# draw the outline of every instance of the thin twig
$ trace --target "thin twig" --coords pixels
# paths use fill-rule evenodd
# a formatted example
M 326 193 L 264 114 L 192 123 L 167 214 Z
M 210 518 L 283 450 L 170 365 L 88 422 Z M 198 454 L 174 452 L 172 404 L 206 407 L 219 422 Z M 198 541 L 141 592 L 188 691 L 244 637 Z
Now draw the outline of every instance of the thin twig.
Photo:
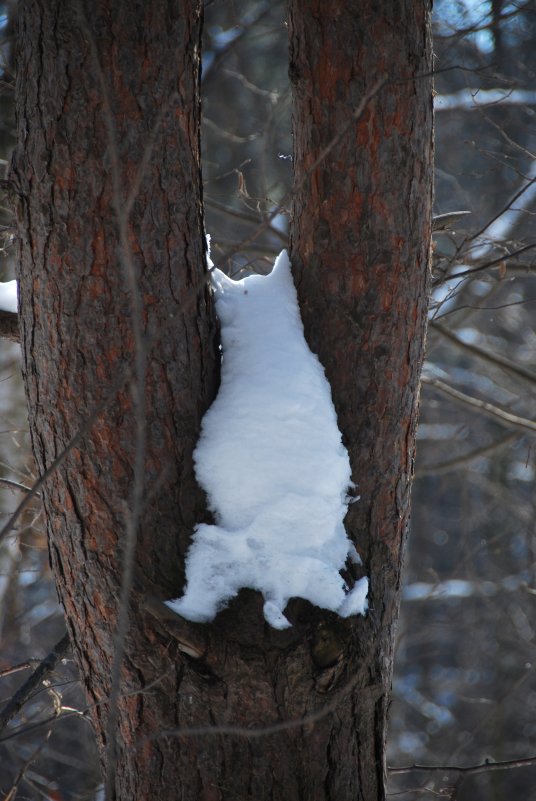
M 67 707 L 62 707 L 62 713 L 59 718 L 55 715 L 35 722 L 31 724 L 22 725 L 13 729 L 7 734 L 0 738 L 0 744 L 14 739 L 19 736 L 29 734 L 53 722 L 58 722 L 63 719 L 75 716 L 81 718 L 86 719 L 87 714 L 98 707 L 108 704 L 110 699 L 107 696 L 98 702 L 87 705 L 80 709 L 76 709 Z M 152 689 L 166 678 L 170 673 L 174 672 L 175 668 L 173 667 L 158 676 L 143 688 L 129 691 L 121 693 L 121 698 L 127 698 L 149 693 Z
M 23 499 L 16 508 L 0 531 L 0 542 L 12 530 L 15 523 L 28 506 L 33 497 L 39 496 L 39 491 L 50 477 L 63 463 L 72 450 L 79 445 L 84 438 L 91 430 L 101 414 L 105 411 L 133 373 L 129 365 L 120 372 L 117 379 L 101 403 L 97 405 L 93 411 L 81 425 L 77 432 L 70 441 L 38 479 L 37 479 Z
M 536 182 L 536 177 L 529 179 L 525 178 L 526 183 L 510 198 L 506 205 L 487 222 L 486 225 L 477 232 L 471 237 L 474 240 L 481 236 L 492 226 L 494 222 L 511 209 L 512 205 Z
M 22 484 L 6 478 L 0 477 L 0 485 L 23 492 L 28 493 L 32 493 L 32 488 Z M 34 492 L 33 494 L 39 498 L 39 494 Z
M 520 436 L 518 432 L 509 432 L 501 438 L 487 445 L 474 449 L 459 456 L 442 462 L 422 465 L 417 462 L 416 473 L 417 478 L 427 475 L 437 475 L 447 473 L 460 468 L 480 457 L 486 456 L 494 451 L 515 440 Z
M 70 640 L 67 632 L 60 641 L 55 645 L 53 649 L 40 663 L 32 674 L 16 692 L 0 712 L 0 734 L 4 729 L 12 718 L 17 715 L 34 691 L 46 678 L 55 668 L 60 660 L 65 656 L 70 646 Z
M 218 202 L 212 198 L 204 196 L 204 206 L 212 209 L 215 211 L 251 224 L 257 225 L 262 222 L 261 217 L 254 214 L 254 213 L 237 210 Z M 269 228 L 270 233 L 274 235 L 286 246 L 288 238 L 283 232 L 271 225 Z
M 12 665 L 7 668 L 0 670 L 0 679 L 14 674 L 22 671 L 34 668 L 41 663 L 42 659 L 29 659 L 24 662 Z
M 206 726 L 182 727 L 158 732 L 145 738 L 138 743 L 138 747 L 143 747 L 144 743 L 164 737 L 191 737 L 227 735 L 248 739 L 259 739 L 280 732 L 303 727 L 319 721 L 337 710 L 341 703 L 358 685 L 362 679 L 361 675 L 357 674 L 338 691 L 337 691 L 331 701 L 315 712 L 309 713 L 297 718 L 278 721 L 261 726 L 247 727 L 228 724 Z M 84 717 L 89 711 L 110 702 L 110 698 L 105 698 L 95 703 L 88 705 L 79 710 L 70 710 L 62 712 L 61 716 L 50 716 L 33 724 L 22 726 L 0 738 L 0 744 L 23 734 L 28 734 L 46 725 L 74 715 Z M 385 693 L 385 688 L 380 684 L 373 684 L 358 688 L 361 696 L 370 696 L 371 702 L 376 702 Z M 166 677 L 170 671 L 166 671 L 145 687 L 121 693 L 120 697 L 125 698 L 146 694 Z
M 218 736 L 225 735 L 248 739 L 258 739 L 282 732 L 303 727 L 319 721 L 338 709 L 343 698 L 347 696 L 357 685 L 362 677 L 356 676 L 336 693 L 332 701 L 324 705 L 317 711 L 295 718 L 291 718 L 281 721 L 275 721 L 262 726 L 247 727 L 230 724 L 222 724 L 198 726 L 185 726 L 159 732 L 146 738 L 148 740 L 155 740 L 165 736 L 174 738 L 183 737 Z M 375 699 L 379 699 L 385 691 L 381 684 L 373 684 L 359 689 L 360 695 L 369 694 Z
M 521 429 L 536 432 L 536 422 L 512 413 L 495 405 L 466 394 L 454 388 L 439 379 L 422 376 L 421 379 L 422 383 L 432 387 L 449 396 L 462 405 L 470 407 L 496 420 L 504 425 L 509 425 Z
M 382 75 L 374 84 L 369 92 L 364 95 L 347 122 L 320 153 L 313 163 L 302 176 L 295 186 L 288 190 L 282 199 L 251 236 L 223 254 L 223 259 L 227 260 L 241 250 L 250 246 L 271 224 L 275 218 L 285 210 L 288 203 L 303 186 L 313 173 L 316 168 L 324 161 L 332 150 L 345 136 L 352 125 L 360 119 L 370 102 L 388 82 L 387 76 Z
M 430 766 L 416 764 L 408 766 L 392 767 L 388 767 L 388 772 L 393 775 L 405 774 L 415 772 L 454 772 L 466 774 L 478 774 L 493 771 L 508 770 L 536 765 L 536 756 L 526 758 L 496 762 L 494 761 L 488 761 L 475 765 L 464 766 L 454 765 L 428 765 Z
M 465 342 L 461 339 L 449 329 L 436 322 L 431 322 L 431 328 L 436 331 L 459 347 L 471 353 L 481 359 L 505 371 L 510 373 L 523 380 L 535 384 L 536 382 L 536 374 L 498 355 L 470 343 Z
M 535 248 L 536 244 L 532 243 L 518 249 L 509 254 L 503 254 L 492 260 L 478 266 L 473 267 L 458 273 L 450 274 L 443 277 L 438 281 L 434 283 L 434 288 L 435 287 L 453 279 L 460 279 L 472 276 L 495 267 L 502 268 L 503 263 L 510 259 Z
M 28 769 L 40 754 L 49 739 L 52 732 L 51 728 L 46 734 L 41 743 L 35 748 L 31 754 L 25 761 L 15 777 L 9 790 L 3 797 L 2 801 L 15 801 L 15 797 L 19 797 L 17 792 L 22 781 L 27 781 L 25 775 Z
M 443 319 L 461 311 L 482 311 L 497 310 L 514 307 L 520 305 L 526 305 L 533 302 L 536 298 L 528 297 L 518 301 L 509 301 L 505 303 L 493 305 L 485 305 L 479 301 L 478 304 L 462 304 L 437 316 L 434 320 L 435 321 Z M 485 297 L 489 297 L 491 293 L 490 293 Z
M 255 27 L 267 16 L 272 12 L 272 5 L 268 2 L 254 18 L 250 19 L 245 25 L 241 26 L 241 31 L 233 38 L 229 40 L 225 46 L 217 51 L 212 61 L 202 72 L 202 81 L 204 85 L 210 82 L 213 76 L 219 76 L 219 66 L 224 59 L 232 52 L 243 39 Z

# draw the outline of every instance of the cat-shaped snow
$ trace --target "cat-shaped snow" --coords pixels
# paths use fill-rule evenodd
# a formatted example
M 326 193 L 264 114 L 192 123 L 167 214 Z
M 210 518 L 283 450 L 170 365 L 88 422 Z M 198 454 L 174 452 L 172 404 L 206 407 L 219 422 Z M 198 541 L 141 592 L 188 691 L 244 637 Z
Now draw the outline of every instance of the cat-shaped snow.
M 212 274 L 223 349 L 221 383 L 217 398 L 203 419 L 201 435 L 194 454 L 197 480 L 206 491 L 217 525 L 198 524 L 186 561 L 187 582 L 183 597 L 166 603 L 182 617 L 199 622 L 209 621 L 244 586 L 263 593 L 265 619 L 278 630 L 290 625 L 283 611 L 290 597 L 299 597 L 344 616 L 366 612 L 367 578 L 361 579 L 350 592 L 339 572 L 348 558 L 360 560 L 343 527 L 351 476 L 348 454 L 342 443 L 329 385 L 321 365 L 306 343 L 287 253 L 281 252 L 269 276 L 253 275 L 235 283 L 215 268 Z

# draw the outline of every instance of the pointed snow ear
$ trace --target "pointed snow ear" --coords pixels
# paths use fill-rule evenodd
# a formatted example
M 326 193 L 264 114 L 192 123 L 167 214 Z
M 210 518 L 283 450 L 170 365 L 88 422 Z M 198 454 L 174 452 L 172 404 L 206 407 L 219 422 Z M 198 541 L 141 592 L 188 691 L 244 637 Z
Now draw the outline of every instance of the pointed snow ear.
M 277 257 L 274 264 L 271 274 L 280 271 L 290 271 L 291 267 L 287 251 L 286 249 L 283 249 Z
M 266 278 L 273 279 L 273 283 L 286 287 L 293 285 L 293 280 L 291 270 L 291 266 L 288 255 L 287 250 L 282 250 L 277 257 L 272 270 Z

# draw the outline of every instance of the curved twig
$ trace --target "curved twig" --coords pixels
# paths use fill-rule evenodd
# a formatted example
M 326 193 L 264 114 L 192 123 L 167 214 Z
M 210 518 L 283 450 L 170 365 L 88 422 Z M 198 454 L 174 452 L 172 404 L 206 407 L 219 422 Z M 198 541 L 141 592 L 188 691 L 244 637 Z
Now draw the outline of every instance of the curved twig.
M 495 405 L 466 394 L 452 387 L 439 379 L 422 376 L 421 380 L 423 384 L 430 386 L 449 396 L 462 405 L 468 406 L 496 420 L 504 425 L 508 425 L 535 433 L 536 431 L 536 421 L 531 420 L 512 413 Z

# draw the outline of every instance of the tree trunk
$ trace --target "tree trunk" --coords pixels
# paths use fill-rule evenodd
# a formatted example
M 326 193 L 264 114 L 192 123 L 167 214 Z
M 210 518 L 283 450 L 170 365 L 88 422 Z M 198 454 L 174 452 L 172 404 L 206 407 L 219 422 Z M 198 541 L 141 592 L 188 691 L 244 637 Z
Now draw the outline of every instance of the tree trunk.
M 194 481 L 191 457 L 202 415 L 215 393 L 217 374 L 214 318 L 205 274 L 199 155 L 199 75 L 200 2 L 22 0 L 17 93 L 18 139 L 12 174 L 19 194 L 21 339 L 33 446 L 40 474 L 50 469 L 75 436 L 82 432 L 64 460 L 53 469 L 43 491 L 53 568 L 106 770 L 110 755 L 106 740 L 125 534 L 136 497 L 136 465 L 144 442 L 143 498 L 118 706 L 116 796 L 123 801 L 237 801 L 354 801 L 383 799 L 384 740 L 403 540 L 407 524 L 419 369 L 421 365 L 426 307 L 431 173 L 431 107 L 428 3 L 291 3 L 291 77 L 294 83 L 296 144 L 293 253 L 307 336 L 326 367 L 361 497 L 346 518 L 372 583 L 368 618 L 341 619 L 296 599 L 288 606 L 293 628 L 280 633 L 264 624 L 261 597 L 247 589 L 206 627 L 160 617 L 158 600 L 181 594 L 184 556 L 194 524 L 205 516 L 204 500 Z M 392 78 L 360 107 L 382 71 Z
M 402 560 L 408 524 L 420 374 L 423 358 L 429 287 L 429 253 L 432 195 L 432 104 L 430 4 L 427 0 L 364 0 L 355 4 L 290 0 L 290 75 L 293 89 L 294 191 L 291 255 L 306 335 L 311 349 L 318 354 L 330 382 L 343 438 L 349 452 L 359 501 L 351 505 L 345 523 L 370 576 L 369 616 L 354 621 L 345 652 L 349 676 L 360 677 L 347 700 L 346 725 L 334 727 L 329 748 L 355 754 L 350 764 L 338 766 L 346 795 L 333 794 L 333 798 L 382 798 L 386 721 L 393 661 L 394 629 L 398 613 Z
M 144 502 L 136 559 L 136 574 L 122 675 L 121 692 L 133 693 L 119 703 L 117 796 L 123 799 L 171 799 L 167 782 L 178 783 L 177 741 L 147 741 L 157 730 L 175 727 L 180 714 L 174 703 L 181 691 L 183 669 L 168 636 L 140 606 L 140 593 L 156 586 L 163 597 L 173 597 L 182 583 L 184 555 L 193 526 L 204 514 L 204 498 L 194 481 L 191 457 L 202 416 L 214 396 L 217 380 L 214 317 L 205 272 L 199 141 L 200 112 L 199 93 L 201 3 L 197 0 L 183 2 L 120 0 L 24 0 L 20 6 L 19 56 L 17 94 L 18 142 L 12 170 L 19 196 L 21 339 L 32 442 L 39 473 L 46 472 L 78 432 L 88 430 L 45 484 L 44 495 L 51 561 L 104 760 L 107 719 L 126 519 L 132 506 L 137 423 L 131 383 L 136 367 L 136 328 L 141 323 L 146 348 Z M 132 191 L 136 195 L 123 233 L 122 215 Z M 127 271 L 136 273 L 139 290 L 133 294 Z M 87 428 L 87 420 L 100 408 L 97 419 Z M 142 315 L 136 317 L 136 293 Z

